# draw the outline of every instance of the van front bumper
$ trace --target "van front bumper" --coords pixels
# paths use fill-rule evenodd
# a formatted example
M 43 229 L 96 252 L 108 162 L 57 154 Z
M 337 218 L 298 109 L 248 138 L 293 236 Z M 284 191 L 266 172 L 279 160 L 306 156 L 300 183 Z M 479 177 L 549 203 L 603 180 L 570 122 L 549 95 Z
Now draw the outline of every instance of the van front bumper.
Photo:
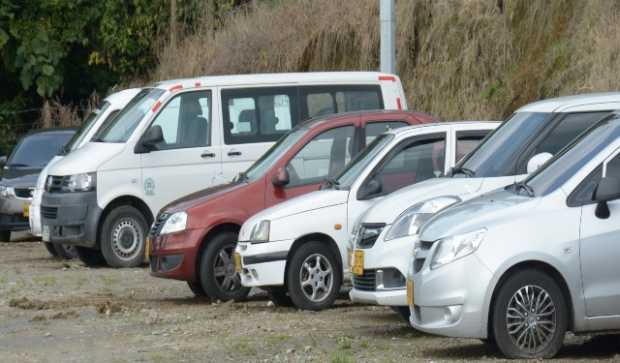
M 248 287 L 273 286 L 280 286 L 284 285 L 287 256 L 295 240 L 291 239 L 287 240 L 260 243 L 244 242 L 239 242 L 235 252 L 239 253 L 241 261 L 241 282 L 243 286 Z
M 63 193 L 51 193 L 45 192 L 43 195 L 40 208 L 43 239 L 49 242 L 67 244 L 92 248 L 98 248 L 97 243 L 97 229 L 98 223 L 103 211 L 98 207 L 96 191 L 89 192 Z

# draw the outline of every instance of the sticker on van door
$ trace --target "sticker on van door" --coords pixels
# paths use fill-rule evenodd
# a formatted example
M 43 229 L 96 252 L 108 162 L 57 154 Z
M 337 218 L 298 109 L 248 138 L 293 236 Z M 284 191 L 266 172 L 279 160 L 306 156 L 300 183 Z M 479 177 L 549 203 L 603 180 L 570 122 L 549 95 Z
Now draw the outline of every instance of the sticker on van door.
M 144 187 L 145 195 L 150 195 L 150 196 L 154 195 L 155 185 L 155 183 L 153 179 L 149 177 L 150 178 L 145 179 L 144 183 Z

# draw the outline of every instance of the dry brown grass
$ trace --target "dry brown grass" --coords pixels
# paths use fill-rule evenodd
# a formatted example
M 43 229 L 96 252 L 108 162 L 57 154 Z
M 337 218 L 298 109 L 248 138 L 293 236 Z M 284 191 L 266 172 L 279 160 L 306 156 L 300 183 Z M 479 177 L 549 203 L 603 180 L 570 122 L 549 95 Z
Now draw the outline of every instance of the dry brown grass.
M 96 107 L 99 101 L 98 96 L 92 95 L 85 103 L 81 105 L 62 104 L 59 100 L 54 100 L 45 102 L 41 110 L 41 115 L 35 127 L 45 128 L 56 127 L 76 127 L 81 125 L 84 120 Z
M 584 92 L 618 90 L 620 83 L 620 1 L 611 0 L 398 0 L 397 5 L 397 56 L 398 72 L 405 86 L 411 108 L 454 119 L 494 119 L 504 117 L 523 104 L 542 98 Z M 378 0 L 283 0 L 274 2 L 260 3 L 230 16 L 224 29 L 212 31 L 207 23 L 193 35 L 181 40 L 176 48 L 166 48 L 162 51 L 159 66 L 153 75 L 153 80 L 202 75 L 267 72 L 334 70 L 373 70 L 378 68 Z

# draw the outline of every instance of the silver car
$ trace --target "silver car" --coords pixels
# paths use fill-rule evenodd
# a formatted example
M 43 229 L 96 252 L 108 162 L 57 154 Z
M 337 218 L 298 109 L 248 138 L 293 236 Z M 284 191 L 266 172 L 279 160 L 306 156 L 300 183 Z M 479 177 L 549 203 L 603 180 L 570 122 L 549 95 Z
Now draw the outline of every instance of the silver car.
M 417 241 L 407 283 L 412 326 L 421 331 L 455 337 L 477 338 L 494 342 L 505 355 L 512 358 L 551 358 L 560 350 L 567 330 L 577 333 L 602 332 L 620 329 L 620 113 L 614 113 L 585 132 L 537 171 L 523 181 L 456 205 L 441 212 L 424 225 Z

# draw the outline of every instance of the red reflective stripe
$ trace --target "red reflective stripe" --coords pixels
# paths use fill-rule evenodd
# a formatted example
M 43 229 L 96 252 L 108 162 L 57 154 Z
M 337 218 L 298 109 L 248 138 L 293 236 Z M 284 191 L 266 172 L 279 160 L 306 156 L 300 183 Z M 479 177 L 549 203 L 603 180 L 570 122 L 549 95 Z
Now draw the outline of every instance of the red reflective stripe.
M 153 105 L 152 110 L 153 113 L 156 112 L 159 107 L 160 107 L 161 103 L 159 100 Z
M 196 82 L 195 85 L 195 87 L 200 87 L 201 85 L 201 83 L 200 82 Z
M 384 75 L 378 77 L 380 81 L 391 81 L 395 82 L 396 81 L 396 77 L 392 76 Z
M 183 88 L 183 86 L 179 84 L 180 85 L 176 85 L 170 88 L 169 89 L 170 92 L 173 92 L 179 90 Z
M 397 97 L 396 100 L 397 105 L 397 109 L 400 111 L 402 111 L 402 106 L 400 97 Z

